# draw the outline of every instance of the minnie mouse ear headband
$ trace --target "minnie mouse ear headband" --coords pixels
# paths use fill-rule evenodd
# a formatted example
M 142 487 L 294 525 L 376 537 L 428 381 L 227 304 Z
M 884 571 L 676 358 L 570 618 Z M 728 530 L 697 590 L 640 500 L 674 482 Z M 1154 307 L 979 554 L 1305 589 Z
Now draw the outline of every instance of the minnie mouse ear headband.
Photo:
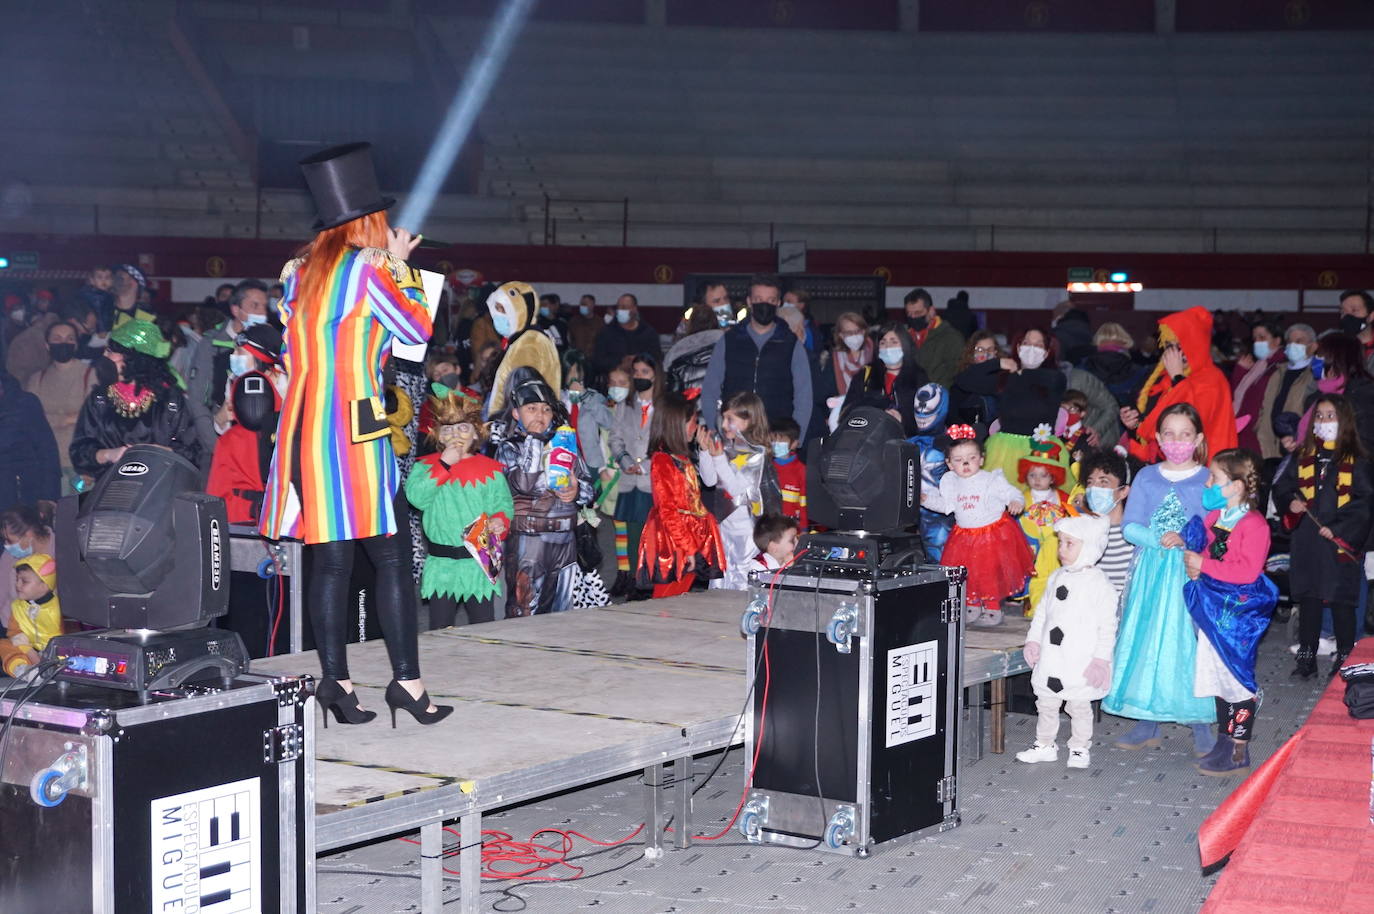
M 978 423 L 970 424 L 957 424 L 949 426 L 944 434 L 937 438 L 935 444 L 941 451 L 946 453 L 956 445 L 967 442 L 975 443 L 981 448 L 987 436 L 986 427 Z

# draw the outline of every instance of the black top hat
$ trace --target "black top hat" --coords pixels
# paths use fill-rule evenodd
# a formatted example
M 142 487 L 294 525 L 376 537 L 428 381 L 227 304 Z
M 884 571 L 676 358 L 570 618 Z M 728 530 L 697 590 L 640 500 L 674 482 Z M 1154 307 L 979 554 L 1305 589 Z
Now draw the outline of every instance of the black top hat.
M 354 219 L 389 208 L 396 200 L 381 196 L 370 152 L 371 143 L 359 142 L 329 148 L 299 161 L 320 216 L 313 226 L 316 232 L 342 225 Z

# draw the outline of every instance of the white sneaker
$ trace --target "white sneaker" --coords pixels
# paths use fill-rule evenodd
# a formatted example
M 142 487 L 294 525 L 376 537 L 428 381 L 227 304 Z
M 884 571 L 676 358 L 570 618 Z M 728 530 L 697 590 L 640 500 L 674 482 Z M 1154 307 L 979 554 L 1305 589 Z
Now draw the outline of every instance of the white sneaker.
M 992 609 L 984 608 L 979 617 L 972 624 L 981 627 L 994 627 L 999 625 L 1003 622 L 1004 614 L 1001 609 Z
M 1090 767 L 1090 754 L 1088 750 L 1070 749 L 1068 759 L 1066 764 L 1068 768 L 1082 769 L 1086 769 Z
M 1030 748 L 1017 753 L 1015 757 L 1018 761 L 1026 763 L 1051 762 L 1057 760 L 1058 752 L 1056 744 L 1043 745 L 1037 743 Z
M 975 625 L 983 614 L 983 608 L 981 604 L 973 603 L 966 603 L 964 611 L 964 622 L 966 626 Z

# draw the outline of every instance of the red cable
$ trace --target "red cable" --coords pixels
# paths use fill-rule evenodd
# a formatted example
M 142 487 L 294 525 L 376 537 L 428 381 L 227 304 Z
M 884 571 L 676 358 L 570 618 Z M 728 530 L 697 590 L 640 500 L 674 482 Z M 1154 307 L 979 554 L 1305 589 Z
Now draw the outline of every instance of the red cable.
M 281 573 L 275 574 L 277 586 L 277 606 L 273 625 L 269 636 L 268 651 L 268 657 L 274 657 L 275 643 L 284 608 L 284 585 L 281 578 Z M 299 607 L 292 607 L 293 612 L 300 612 Z
M 763 740 L 771 675 L 768 645 L 766 635 L 762 647 L 762 655 L 764 678 L 760 710 L 758 731 L 755 738 L 755 747 L 748 776 L 739 801 L 729 821 L 720 832 L 714 835 L 698 835 L 693 837 L 697 840 L 718 840 L 730 832 L 747 800 L 748 794 L 754 778 Z M 790 560 L 779 567 L 770 582 L 767 606 L 767 617 L 764 621 L 765 626 L 770 625 L 776 584 L 782 573 L 796 561 L 796 555 Z
M 602 841 L 575 831 L 549 827 L 534 832 L 528 841 L 515 841 L 509 833 L 493 830 L 482 831 L 481 851 L 482 865 L 480 876 L 486 879 L 516 879 L 534 882 L 556 882 L 579 878 L 585 872 L 584 868 L 568 861 L 568 857 L 575 845 L 575 837 L 602 847 L 616 847 L 631 841 L 641 833 L 644 827 L 642 822 L 631 834 L 617 841 Z M 571 876 L 538 875 L 556 867 L 563 867 L 573 872 Z M 546 833 L 561 836 L 557 844 L 540 843 L 537 839 Z M 461 854 L 460 848 L 444 851 L 444 859 Z M 461 833 L 453 828 L 445 827 L 444 832 L 456 836 L 461 844 Z M 403 836 L 400 841 L 418 845 L 422 842 Z M 451 875 L 460 875 L 459 871 L 443 867 L 444 872 Z M 513 869 L 497 868 L 504 864 L 513 864 Z

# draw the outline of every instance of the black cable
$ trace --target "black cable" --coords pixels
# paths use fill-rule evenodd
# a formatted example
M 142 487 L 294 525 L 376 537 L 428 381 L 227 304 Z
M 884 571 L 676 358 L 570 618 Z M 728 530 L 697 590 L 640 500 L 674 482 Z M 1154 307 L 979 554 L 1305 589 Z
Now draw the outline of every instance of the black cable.
M 40 691 L 54 680 L 67 667 L 67 661 L 65 659 L 41 662 L 34 668 L 33 687 L 15 703 L 0 729 L 0 785 L 3 785 L 3 776 L 9 735 L 14 722 L 23 706 Z M 0 695 L 2 701 L 20 680 L 16 679 Z M 39 672 L 45 666 L 53 667 L 49 673 L 43 674 Z
M 761 624 L 763 635 L 750 679 L 749 684 L 741 711 L 737 718 L 736 731 L 743 722 L 746 714 L 750 713 L 758 676 L 765 656 L 768 636 L 771 629 L 771 612 L 773 595 L 781 573 L 793 563 L 795 558 L 774 573 L 768 587 L 769 598 L 766 602 L 770 618 L 765 618 Z M 727 745 L 706 778 L 693 788 L 691 792 L 694 797 L 720 770 L 733 747 Z M 756 737 L 761 739 L 761 733 Z
M 813 767 L 821 826 L 816 840 L 810 847 L 800 848 L 807 850 L 818 848 L 825 839 L 829 821 L 826 815 L 820 774 L 819 757 L 819 749 L 820 735 L 819 731 L 821 700 L 822 700 L 821 621 L 822 616 L 819 598 L 823 572 L 818 568 L 816 572 L 816 585 L 814 593 L 814 603 L 816 634 L 814 639 L 815 651 L 815 670 L 816 676 L 813 721 Z

